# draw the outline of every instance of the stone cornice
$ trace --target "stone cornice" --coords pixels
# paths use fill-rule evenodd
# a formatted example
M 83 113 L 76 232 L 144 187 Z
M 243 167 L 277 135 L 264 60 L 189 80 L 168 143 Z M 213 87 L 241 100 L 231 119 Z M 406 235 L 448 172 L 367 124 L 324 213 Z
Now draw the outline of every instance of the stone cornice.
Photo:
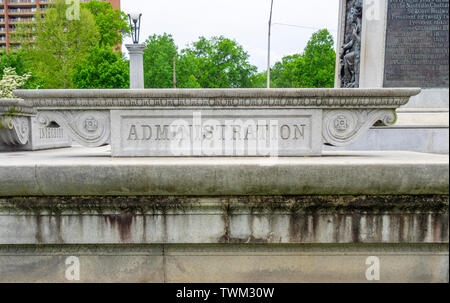
M 421 89 L 400 88 L 398 89 L 163 89 L 129 90 L 16 90 L 15 94 L 32 102 L 35 107 L 50 108 L 54 107 L 63 108 L 101 108 L 106 109 L 128 107 L 202 107 L 237 108 L 241 107 L 286 108 L 297 107 L 320 108 L 356 108 L 360 107 L 385 108 L 397 108 L 407 103 L 410 97 L 418 94 Z
M 0 115 L 4 115 L 5 114 L 9 115 L 13 113 L 16 115 L 26 116 L 31 115 L 35 115 L 36 111 L 33 107 L 31 103 L 26 101 L 22 99 L 0 99 Z
M 94 147 L 112 143 L 112 156 L 163 156 L 172 155 L 167 144 L 159 151 L 152 151 L 153 145 L 143 146 L 149 139 L 139 143 L 139 148 L 132 152 L 124 152 L 119 147 L 128 146 L 132 143 L 126 140 L 140 140 L 135 125 L 128 126 L 128 137 L 120 126 L 128 114 L 141 115 L 132 119 L 138 124 L 146 121 L 146 127 L 150 127 L 155 120 L 155 115 L 167 123 L 176 122 L 163 111 L 168 111 L 178 119 L 192 120 L 195 112 L 202 112 L 203 116 L 218 119 L 234 117 L 239 120 L 244 111 L 249 118 L 257 116 L 271 120 L 286 123 L 280 125 L 287 133 L 281 141 L 273 145 L 280 147 L 284 141 L 288 140 L 291 133 L 288 124 L 295 122 L 298 128 L 307 129 L 308 135 L 302 140 L 298 138 L 294 141 L 299 145 L 295 148 L 288 146 L 278 149 L 278 155 L 284 156 L 305 155 L 320 155 L 322 143 L 337 146 L 350 145 L 360 138 L 373 124 L 393 125 L 396 120 L 396 109 L 408 102 L 411 96 L 417 95 L 422 90 L 414 88 L 399 88 L 377 89 L 157 89 L 55 90 L 18 90 L 13 92 L 38 111 L 37 119 L 42 125 L 47 126 L 54 122 L 64 128 L 71 138 L 84 146 Z
M 79 90 L 75 89 L 63 90 L 58 89 L 42 90 L 15 90 L 14 93 L 21 98 L 120 98 L 275 98 L 326 97 L 410 97 L 419 94 L 421 90 L 420 88 L 384 88 L 354 89 L 338 89 L 332 88 L 328 89 L 320 88 L 301 88 L 297 89 L 139 89 L 135 90 L 125 89 L 91 89 Z

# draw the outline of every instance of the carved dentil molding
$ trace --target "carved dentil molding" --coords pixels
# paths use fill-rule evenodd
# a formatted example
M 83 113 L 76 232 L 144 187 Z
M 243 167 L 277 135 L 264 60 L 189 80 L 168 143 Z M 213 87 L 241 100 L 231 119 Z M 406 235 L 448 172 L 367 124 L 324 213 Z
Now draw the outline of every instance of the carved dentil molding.
M 279 98 L 72 98 L 63 100 L 48 98 L 32 98 L 33 106 L 38 109 L 53 109 L 57 108 L 66 109 L 73 109 L 94 108 L 107 109 L 140 108 L 227 108 L 314 108 L 355 108 L 362 107 L 366 108 L 369 106 L 375 108 L 398 107 L 404 105 L 408 102 L 409 97 L 339 97 Z

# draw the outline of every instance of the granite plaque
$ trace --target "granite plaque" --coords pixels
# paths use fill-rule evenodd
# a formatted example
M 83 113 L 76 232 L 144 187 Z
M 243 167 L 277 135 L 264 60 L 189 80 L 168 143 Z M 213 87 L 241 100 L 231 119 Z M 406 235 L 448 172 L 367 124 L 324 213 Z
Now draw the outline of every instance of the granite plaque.
M 449 87 L 449 0 L 388 0 L 384 82 L 384 87 Z
M 322 148 L 321 130 L 322 122 L 322 110 L 310 110 L 277 110 L 276 112 L 265 110 L 203 110 L 199 111 L 191 110 L 156 110 L 130 111 L 124 110 L 111 112 L 112 126 L 112 156 L 259 156 L 287 156 L 320 155 Z

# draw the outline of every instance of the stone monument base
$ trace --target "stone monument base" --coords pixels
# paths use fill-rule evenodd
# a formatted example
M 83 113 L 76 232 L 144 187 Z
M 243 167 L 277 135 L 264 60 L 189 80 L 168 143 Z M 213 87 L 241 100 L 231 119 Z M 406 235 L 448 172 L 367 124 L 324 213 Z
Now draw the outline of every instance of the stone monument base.
M 370 129 L 365 137 L 361 138 L 358 142 L 344 148 L 328 147 L 325 150 L 405 150 L 419 152 L 449 154 L 449 90 L 445 88 L 438 89 L 423 89 L 420 94 L 411 98 L 408 104 L 397 109 L 397 121 L 394 126 L 386 127 L 375 126 Z
M 381 262 L 381 282 L 448 282 L 448 244 L 449 230 L 448 217 L 449 161 L 447 156 L 407 152 L 324 152 L 324 157 L 287 157 L 275 159 L 248 157 L 228 158 L 110 158 L 110 146 L 92 149 L 77 147 L 56 150 L 0 154 L 0 273 L 0 282 L 65 282 L 66 259 L 73 256 L 79 258 L 81 269 L 80 282 L 366 282 L 367 258 L 376 256 Z

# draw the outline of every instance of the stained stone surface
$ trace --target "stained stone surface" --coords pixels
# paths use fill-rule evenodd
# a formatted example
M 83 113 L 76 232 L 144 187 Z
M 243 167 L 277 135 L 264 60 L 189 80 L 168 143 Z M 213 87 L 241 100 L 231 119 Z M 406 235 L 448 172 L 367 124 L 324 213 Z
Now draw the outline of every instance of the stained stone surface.
M 324 144 L 339 146 L 350 145 L 362 137 L 374 124 L 391 125 L 396 123 L 396 109 L 408 103 L 410 97 L 420 93 L 420 89 L 394 89 L 192 89 L 112 90 L 41 90 L 37 91 L 19 90 L 14 92 L 37 108 L 41 119 L 59 124 L 72 139 L 83 146 L 96 147 L 112 143 L 112 156 L 294 156 L 320 155 Z M 197 119 L 201 114 L 205 119 Z
M 32 106 L 32 104 L 21 99 L 0 99 L 0 151 L 25 151 L 58 148 L 71 146 L 72 141 L 65 130 L 54 122 L 42 120 L 39 115 L 37 109 Z
M 202 195 L 314 195 L 353 194 L 396 195 L 447 194 L 449 189 L 448 156 L 407 152 L 343 152 L 325 152 L 323 157 L 286 157 L 274 158 L 252 157 L 194 157 L 126 158 L 110 158 L 111 151 L 109 146 L 92 149 L 80 147 L 47 151 L 8 153 L 0 153 L 0 196 L 54 196 L 84 195 L 89 196 L 141 195 Z
M 384 87 L 449 87 L 449 0 L 435 0 L 421 1 L 411 0 L 397 1 L 389 0 L 387 12 L 386 41 L 384 83 Z
M 25 282 L 96 283 L 100 282 L 191 283 L 195 282 L 232 283 L 294 283 L 317 282 L 342 283 L 346 282 L 361 283 L 414 283 L 449 283 L 449 265 L 448 244 L 392 244 L 372 245 L 356 244 L 351 246 L 334 244 L 330 245 L 299 245 L 217 244 L 213 245 L 84 245 L 0 246 L 0 282 Z M 380 281 L 367 281 L 366 276 L 367 267 L 366 260 L 372 256 L 377 256 L 380 261 Z M 80 281 L 68 281 L 65 276 L 67 270 L 66 259 L 75 255 L 80 263 Z
M 111 112 L 112 126 L 112 156 L 266 156 L 275 155 L 279 156 L 312 155 L 320 155 L 322 151 L 322 110 L 304 110 L 300 111 L 279 109 L 275 112 L 271 110 L 207 110 L 145 110 L 139 111 L 123 110 Z
M 110 146 L 97 148 L 74 147 L 67 149 L 27 152 L 0 153 L 0 282 L 70 282 L 65 277 L 67 257 L 77 257 L 80 262 L 80 282 L 366 282 L 367 258 L 376 255 L 381 261 L 381 282 L 448 282 L 448 156 L 405 152 L 326 152 L 323 157 L 287 157 L 278 159 L 206 157 L 202 158 L 110 158 Z

